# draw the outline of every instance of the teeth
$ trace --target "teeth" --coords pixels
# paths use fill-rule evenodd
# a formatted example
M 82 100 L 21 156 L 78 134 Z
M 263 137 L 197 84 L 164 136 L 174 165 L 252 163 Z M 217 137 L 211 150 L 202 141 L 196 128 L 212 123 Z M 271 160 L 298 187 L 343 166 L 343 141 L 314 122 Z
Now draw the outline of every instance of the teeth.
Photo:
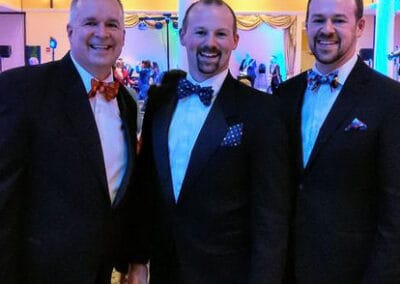
M 320 44 L 327 45 L 336 44 L 336 42 L 334 41 L 325 41 L 319 40 L 318 43 Z
M 219 55 L 215 53 L 203 53 L 202 51 L 201 55 L 207 57 L 215 57 Z
M 110 47 L 107 45 L 91 45 L 92 48 L 97 49 L 107 49 Z

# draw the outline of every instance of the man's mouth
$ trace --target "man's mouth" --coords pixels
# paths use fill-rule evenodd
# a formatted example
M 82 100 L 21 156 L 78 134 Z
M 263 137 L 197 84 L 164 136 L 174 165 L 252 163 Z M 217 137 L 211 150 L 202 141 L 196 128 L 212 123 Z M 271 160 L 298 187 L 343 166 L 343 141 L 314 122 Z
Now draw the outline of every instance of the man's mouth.
M 317 38 L 317 44 L 327 46 L 334 45 L 338 44 L 338 41 L 336 40 L 328 40 L 320 39 L 318 40 Z
M 199 55 L 206 58 L 215 58 L 219 56 L 219 53 L 217 52 L 201 52 L 200 50 Z
M 205 47 L 200 48 L 197 53 L 199 57 L 206 60 L 210 59 L 210 60 L 219 58 L 221 54 L 221 52 L 215 47 L 203 46 Z
M 111 45 L 97 44 L 92 44 L 88 45 L 93 49 L 98 50 L 107 50 L 111 48 L 112 47 Z

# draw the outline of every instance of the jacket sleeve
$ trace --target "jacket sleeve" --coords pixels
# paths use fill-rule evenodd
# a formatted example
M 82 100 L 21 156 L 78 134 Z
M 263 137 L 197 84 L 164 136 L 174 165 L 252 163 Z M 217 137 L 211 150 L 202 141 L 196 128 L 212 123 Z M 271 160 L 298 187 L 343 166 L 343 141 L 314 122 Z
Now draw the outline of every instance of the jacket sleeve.
M 282 283 L 286 262 L 288 243 L 293 194 L 291 190 L 291 184 L 293 180 L 291 176 L 288 143 L 287 128 L 284 124 L 277 106 L 276 97 L 266 96 L 267 101 L 264 109 L 258 105 L 261 115 L 252 132 L 251 142 L 250 165 L 252 196 L 252 246 L 250 283 Z
M 0 283 L 17 283 L 17 261 L 19 245 L 18 240 L 20 235 L 19 226 L 19 210 L 23 210 L 23 192 L 25 184 L 25 177 L 27 170 L 29 152 L 29 132 L 26 126 L 26 111 L 22 100 L 23 90 L 23 86 L 17 82 L 9 72 L 0 75 L 0 225 Z M 24 74 L 19 74 L 21 78 Z
M 364 276 L 363 283 L 372 283 L 376 284 L 381 283 L 389 284 L 399 283 L 400 279 L 400 175 L 400 130 L 399 126 L 400 122 L 400 89 L 397 85 L 395 94 L 381 94 L 384 95 L 393 95 L 395 101 L 390 103 L 391 105 L 386 114 L 384 119 L 381 124 L 381 128 L 378 143 L 377 165 L 379 184 L 378 200 L 379 212 L 374 242 Z

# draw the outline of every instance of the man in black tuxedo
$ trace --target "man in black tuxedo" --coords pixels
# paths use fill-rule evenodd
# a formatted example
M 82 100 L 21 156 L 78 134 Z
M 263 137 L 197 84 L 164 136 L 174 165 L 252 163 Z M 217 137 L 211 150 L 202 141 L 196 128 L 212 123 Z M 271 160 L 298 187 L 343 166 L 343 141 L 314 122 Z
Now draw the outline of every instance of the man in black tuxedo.
M 367 67 L 356 54 L 357 39 L 362 35 L 365 23 L 363 16 L 363 2 L 359 0 L 310 0 L 307 9 L 307 31 L 310 48 L 317 61 L 312 69 L 293 78 L 282 85 L 278 94 L 292 124 L 291 139 L 296 157 L 297 179 L 295 221 L 293 226 L 292 263 L 293 273 L 289 283 L 399 283 L 400 279 L 400 95 L 399 84 Z
M 109 283 L 113 264 L 129 260 L 123 255 L 122 234 L 126 233 L 126 207 L 130 205 L 127 201 L 128 190 L 135 164 L 136 132 L 136 105 L 124 87 L 112 83 L 112 65 L 120 54 L 124 41 L 124 24 L 122 4 L 117 0 L 74 0 L 71 4 L 71 14 L 67 29 L 72 50 L 59 61 L 33 67 L 25 67 L 3 72 L 0 77 L 0 283 L 37 283 L 44 284 Z M 132 262 L 140 260 L 128 259 Z
M 149 240 L 150 280 L 152 284 L 186 284 L 281 283 L 285 263 L 290 207 L 288 167 L 287 134 L 277 110 L 275 99 L 240 83 L 232 77 L 228 69 L 229 58 L 238 43 L 235 14 L 225 2 L 217 0 L 201 0 L 192 4 L 186 12 L 180 32 L 181 43 L 186 48 L 189 67 L 187 79 L 177 73 L 159 87 L 150 89 L 142 133 L 142 147 L 138 164 L 141 180 L 139 188 L 143 192 L 141 203 L 137 207 L 149 217 L 143 221 L 151 227 L 144 235 Z

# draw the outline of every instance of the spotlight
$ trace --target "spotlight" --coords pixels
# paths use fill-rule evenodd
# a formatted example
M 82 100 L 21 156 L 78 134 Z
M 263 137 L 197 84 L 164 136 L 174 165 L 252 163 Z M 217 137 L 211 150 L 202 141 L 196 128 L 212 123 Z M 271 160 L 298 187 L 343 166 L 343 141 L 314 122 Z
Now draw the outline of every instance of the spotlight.
M 156 22 L 155 24 L 155 28 L 158 30 L 162 29 L 163 28 L 163 24 L 160 22 Z
M 56 60 L 55 59 L 55 50 L 57 47 L 57 40 L 55 38 L 51 37 L 50 36 L 49 45 L 50 46 L 52 53 L 52 61 Z
M 167 24 L 170 22 L 171 18 L 171 13 L 164 13 L 163 15 Z
M 55 38 L 51 37 L 50 36 L 49 45 L 51 49 L 53 49 L 57 48 L 57 40 Z
M 138 25 L 138 29 L 141 30 L 145 30 L 147 29 L 147 25 L 143 19 L 141 19 Z
M 174 29 L 178 29 L 179 27 L 178 21 L 176 21 L 174 20 L 172 24 L 172 25 Z

